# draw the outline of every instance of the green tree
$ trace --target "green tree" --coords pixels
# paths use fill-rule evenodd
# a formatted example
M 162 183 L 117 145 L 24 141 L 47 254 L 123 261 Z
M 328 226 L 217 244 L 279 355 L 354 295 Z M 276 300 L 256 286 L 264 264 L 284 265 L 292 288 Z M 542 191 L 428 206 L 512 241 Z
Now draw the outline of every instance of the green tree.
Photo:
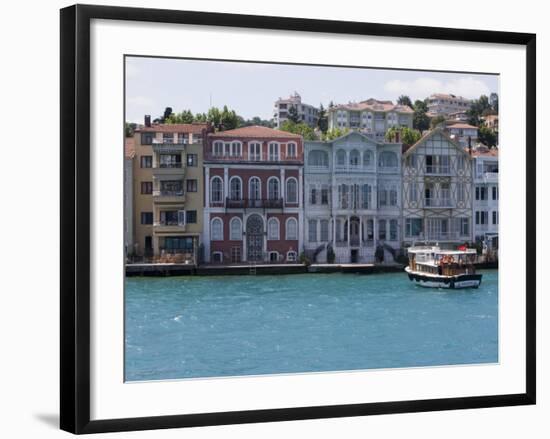
M 489 128 L 485 126 L 480 126 L 478 132 L 478 139 L 481 143 L 486 145 L 490 147 L 492 147 L 496 146 L 497 140 L 497 136 L 495 132 Z
M 390 127 L 386 132 L 385 137 L 388 142 L 395 142 L 397 133 L 399 133 L 399 138 L 401 143 L 408 145 L 412 145 L 416 143 L 421 137 L 421 133 L 417 130 L 406 127 Z
M 438 115 L 431 119 L 430 124 L 431 129 L 433 129 L 437 127 L 439 125 L 445 122 L 446 118 L 442 115 Z
M 208 121 L 208 117 L 206 113 L 198 113 L 194 115 L 194 117 L 193 122 L 202 123 L 204 123 Z
M 194 121 L 194 117 L 191 111 L 189 110 L 184 110 L 180 113 L 173 113 L 167 118 L 166 118 L 164 123 L 169 124 L 180 124 L 191 123 Z
M 345 135 L 345 134 L 349 133 L 349 128 L 339 128 L 337 127 L 326 131 L 328 132 L 322 134 L 321 139 L 324 141 L 329 141 L 340 137 Z
M 134 133 L 136 127 L 136 125 L 135 123 L 125 122 L 125 137 L 131 137 L 135 134 Z
M 328 129 L 328 117 L 327 112 L 322 103 L 321 103 L 319 108 L 317 126 L 321 131 L 322 133 L 326 133 Z
M 287 120 L 280 125 L 280 130 L 292 133 L 301 135 L 305 140 L 317 140 L 317 137 L 314 131 L 311 127 L 304 123 L 296 123 L 290 120 Z
M 429 129 L 430 123 L 430 119 L 427 114 L 428 108 L 426 102 L 421 100 L 416 100 L 413 107 L 414 112 L 413 117 L 413 128 L 422 132 Z
M 289 109 L 288 110 L 288 117 L 287 115 L 288 120 L 297 124 L 301 122 L 300 117 L 298 113 L 297 109 L 295 105 L 291 105 Z
M 234 110 L 229 110 L 225 104 L 221 112 L 221 124 L 224 130 L 229 130 L 237 128 L 239 125 L 239 117 Z
M 480 127 L 482 124 L 482 116 L 485 111 L 491 109 L 487 95 L 481 95 L 479 99 L 473 101 L 470 107 L 467 111 L 468 120 L 469 124 Z
M 402 95 L 398 97 L 397 102 L 398 105 L 405 105 L 410 107 L 413 108 L 413 104 L 409 96 L 405 95 Z

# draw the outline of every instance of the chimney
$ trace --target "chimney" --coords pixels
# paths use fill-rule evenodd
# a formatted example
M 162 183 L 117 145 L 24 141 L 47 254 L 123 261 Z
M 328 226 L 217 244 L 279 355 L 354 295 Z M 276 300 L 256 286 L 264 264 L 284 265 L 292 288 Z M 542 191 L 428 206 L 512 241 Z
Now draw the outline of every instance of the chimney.
M 146 127 L 151 127 L 151 116 L 149 115 L 145 115 L 144 118 L 144 123 Z

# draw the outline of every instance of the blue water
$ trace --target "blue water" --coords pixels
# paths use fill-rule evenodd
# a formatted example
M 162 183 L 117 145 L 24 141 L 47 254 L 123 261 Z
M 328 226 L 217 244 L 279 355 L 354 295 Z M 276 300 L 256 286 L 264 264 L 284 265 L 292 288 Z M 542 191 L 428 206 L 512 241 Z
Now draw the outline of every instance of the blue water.
M 132 278 L 126 280 L 126 315 L 125 374 L 127 381 L 325 371 L 482 363 L 498 362 L 498 271 L 484 271 L 481 288 L 452 291 L 422 288 L 412 284 L 404 273 L 372 275 L 336 274 L 318 274 L 263 276 Z

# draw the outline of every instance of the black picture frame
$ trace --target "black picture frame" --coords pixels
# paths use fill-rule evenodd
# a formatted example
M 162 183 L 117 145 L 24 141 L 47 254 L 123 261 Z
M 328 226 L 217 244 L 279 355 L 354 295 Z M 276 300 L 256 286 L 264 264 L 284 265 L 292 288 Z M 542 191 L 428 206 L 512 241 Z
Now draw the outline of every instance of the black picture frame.
M 77 434 L 166 428 L 281 421 L 396 413 L 446 410 L 535 404 L 536 398 L 536 226 L 536 34 L 351 22 L 184 11 L 81 5 L 74 5 L 61 10 L 60 32 L 61 138 L 61 214 L 60 363 L 60 428 Z M 526 358 L 525 393 L 501 395 L 341 405 L 143 417 L 138 418 L 90 420 L 90 132 L 90 23 L 92 19 L 120 20 L 298 31 L 471 42 L 511 44 L 526 46 L 526 143 L 527 147 L 526 216 Z

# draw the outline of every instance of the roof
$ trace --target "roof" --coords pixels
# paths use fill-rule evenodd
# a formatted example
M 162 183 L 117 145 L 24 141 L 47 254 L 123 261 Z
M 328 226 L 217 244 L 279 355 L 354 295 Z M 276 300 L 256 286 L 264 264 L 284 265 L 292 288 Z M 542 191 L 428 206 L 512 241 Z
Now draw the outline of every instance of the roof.
M 231 130 L 222 131 L 215 133 L 209 134 L 209 137 L 214 138 L 232 137 L 239 138 L 288 138 L 299 139 L 303 136 L 300 135 L 284 131 L 274 129 L 262 126 L 254 125 L 255 126 L 250 126 L 238 128 Z
M 440 134 L 442 136 L 460 151 L 464 153 L 464 154 L 468 154 L 468 152 L 454 141 L 443 129 L 438 127 L 425 133 L 417 142 L 406 149 L 403 148 L 403 154 L 406 155 L 410 154 L 414 150 L 420 145 L 430 138 L 436 134 Z
M 155 132 L 178 133 L 180 132 L 185 133 L 200 134 L 203 130 L 208 128 L 209 124 L 207 123 L 192 123 L 190 124 L 153 124 L 149 127 L 141 127 L 135 130 L 137 132 Z
M 340 104 L 335 106 L 330 109 L 330 111 L 335 111 L 340 109 L 360 111 L 367 110 L 382 112 L 396 111 L 402 113 L 413 113 L 414 111 L 409 106 L 405 105 L 396 105 L 389 101 L 382 101 L 371 98 L 365 101 L 357 102 L 351 102 L 347 104 Z
M 472 154 L 470 154 L 474 157 L 496 157 L 498 158 L 499 153 L 498 148 L 490 148 L 484 145 L 480 146 L 482 147 L 478 147 L 472 150 Z
M 469 124 L 463 123 L 454 123 L 447 126 L 447 129 L 455 128 L 460 129 L 478 129 L 478 127 Z
M 453 94 L 435 93 L 431 95 L 428 97 L 433 98 L 453 99 L 455 99 L 462 100 L 470 102 L 470 99 L 465 98 L 461 96 L 457 96 Z
M 132 137 L 126 137 L 125 140 L 125 158 L 134 158 L 135 156 L 135 145 L 134 138 Z

